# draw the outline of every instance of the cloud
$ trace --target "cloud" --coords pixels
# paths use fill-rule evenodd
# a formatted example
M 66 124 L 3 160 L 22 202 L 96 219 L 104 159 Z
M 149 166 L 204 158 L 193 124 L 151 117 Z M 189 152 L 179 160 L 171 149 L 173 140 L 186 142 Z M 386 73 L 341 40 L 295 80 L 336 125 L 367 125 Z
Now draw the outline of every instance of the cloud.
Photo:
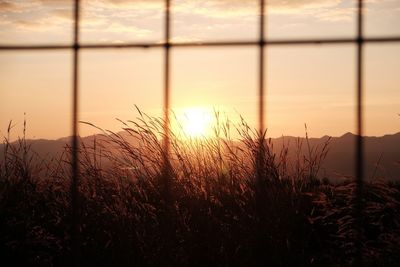
M 122 33 L 134 33 L 138 36 L 147 36 L 154 32 L 162 31 L 164 0 L 87 0 L 82 2 L 82 30 L 91 32 Z M 172 17 L 175 21 L 176 27 L 184 27 L 187 32 L 192 30 L 194 35 L 204 27 L 205 23 L 209 23 L 209 27 L 222 27 L 231 28 L 241 25 L 248 25 L 257 20 L 259 9 L 257 0 L 172 0 Z M 63 27 L 69 27 L 72 22 L 73 0 L 32 0 L 28 1 L 6 0 L 0 0 L 0 31 L 24 30 L 31 31 L 59 30 Z M 285 16 L 296 16 L 296 21 L 291 23 L 302 23 L 301 19 L 307 20 L 311 18 L 318 21 L 331 22 L 348 21 L 353 19 L 355 12 L 353 0 L 269 0 L 267 9 L 270 15 Z M 379 0 L 367 0 L 370 5 L 378 5 Z M 396 12 L 395 7 L 389 12 Z M 183 39 L 188 36 L 178 36 Z M 386 0 L 393 4 L 392 0 Z M 283 16 L 282 20 L 287 18 Z
M 14 10 L 15 8 L 15 4 L 11 3 L 12 2 L 0 1 L 0 12 L 9 12 Z
M 342 2 L 342 0 L 292 0 L 294 1 L 288 0 L 270 0 L 269 3 L 269 7 L 273 10 L 280 10 L 284 9 L 291 10 L 297 10 L 323 8 L 332 7 L 336 6 Z
M 0 23 L 0 32 L 3 34 L 7 33 L 11 38 L 14 32 L 19 33 L 24 32 L 28 33 L 35 32 L 43 32 L 55 30 L 62 30 L 71 25 L 71 9 L 70 2 L 62 0 L 58 1 L 35 0 L 25 1 L 8 1 L 0 0 L 0 14 L 1 18 Z M 67 13 L 69 13 L 70 17 L 67 17 Z M 48 1 L 49 5 L 46 4 Z
M 8 1 L 0 0 L 0 35 L 7 36 L 8 41 L 13 38 L 19 38 L 25 34 L 31 36 L 36 33 L 48 33 L 50 39 L 50 35 L 71 34 L 73 15 L 73 1 L 69 0 L 42 0 L 20 1 Z M 142 22 L 152 17 L 154 12 L 149 12 L 149 8 L 154 10 L 154 7 L 143 2 L 139 1 L 140 6 L 122 5 L 124 1 L 91 0 L 89 1 L 82 1 L 81 27 L 81 31 L 90 34 L 92 42 L 96 40 L 95 35 L 99 35 L 98 40 L 105 39 L 118 39 L 128 35 L 132 35 L 136 37 L 144 37 L 151 34 L 151 30 L 147 27 L 135 22 L 140 18 Z M 142 9 L 145 4 L 148 9 Z
M 324 8 L 328 8 L 337 7 L 343 0 L 271 0 L 267 1 L 266 10 L 270 13 L 299 14 L 307 11 L 308 13 L 312 10 L 317 11 Z M 217 12 L 219 17 L 235 15 L 239 15 L 246 16 L 251 15 L 258 14 L 259 10 L 259 2 L 256 0 L 217 0 L 215 1 L 205 1 L 202 3 L 209 3 L 207 4 L 213 11 L 208 15 L 214 16 Z M 187 9 L 187 11 L 194 10 L 195 13 L 197 10 L 194 5 L 191 9 Z M 207 12 L 203 12 L 204 15 L 207 15 Z M 190 3 L 198 3 L 194 1 Z M 186 0 L 181 2 L 187 2 Z
M 4 0 L 0 0 L 0 13 L 4 14 L 15 13 L 19 13 L 28 11 L 28 10 L 36 7 L 40 5 L 39 4 L 37 1 L 13 1 L 7 0 L 9 1 Z
M 220 19 L 229 18 L 255 18 L 258 13 L 258 0 L 206 0 L 202 1 L 174 0 L 172 4 L 174 14 L 188 14 Z M 124 17 L 132 18 L 142 16 L 156 16 L 160 19 L 164 5 L 164 0 L 91 0 L 82 2 L 81 6 L 84 19 L 89 19 L 103 16 L 103 13 L 108 13 L 112 19 L 116 19 Z M 0 0 L 0 12 L 10 15 L 10 13 L 24 13 L 46 9 L 49 14 L 59 16 L 69 20 L 72 16 L 72 0 L 42 0 L 20 1 Z M 341 0 L 271 0 L 266 2 L 268 3 L 268 9 L 270 13 L 301 13 L 319 10 L 323 8 L 334 8 L 343 1 Z
M 226 19 L 235 18 L 239 19 L 246 18 L 256 19 L 259 12 L 259 1 L 255 0 L 212 0 L 198 1 L 176 0 L 173 5 L 173 11 L 178 14 L 195 15 L 211 18 L 222 19 Z M 269 0 L 266 7 L 269 14 L 291 14 L 312 16 L 326 20 L 326 17 L 318 16 L 318 14 L 327 10 L 336 9 L 341 9 L 340 4 L 347 0 Z M 120 5 L 126 0 L 104 0 L 107 1 L 118 1 Z M 340 15 L 337 19 L 345 17 L 339 12 L 336 13 Z M 331 13 L 332 17 L 335 13 Z
M 350 21 L 355 18 L 356 10 L 355 8 L 331 8 L 333 9 L 325 10 L 325 11 L 315 15 L 318 19 L 325 21 L 333 22 L 344 21 Z

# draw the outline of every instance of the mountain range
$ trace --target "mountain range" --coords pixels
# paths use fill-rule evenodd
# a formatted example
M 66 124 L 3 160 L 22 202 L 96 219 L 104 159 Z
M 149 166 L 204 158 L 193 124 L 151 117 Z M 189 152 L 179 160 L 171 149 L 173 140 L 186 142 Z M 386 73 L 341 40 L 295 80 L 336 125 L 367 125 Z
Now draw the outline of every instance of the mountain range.
M 288 136 L 284 136 L 277 138 L 271 138 L 273 152 L 279 155 L 283 149 L 287 149 L 288 153 L 288 158 L 293 160 L 299 155 L 307 157 L 309 153 L 309 148 L 313 149 L 320 148 L 329 140 L 328 152 L 321 166 L 319 174 L 321 178 L 325 177 L 336 180 L 345 179 L 354 176 L 355 162 L 355 152 L 356 148 L 355 144 L 357 136 L 351 133 L 347 133 L 339 137 L 332 137 L 324 136 L 320 138 L 309 138 L 307 143 L 307 138 L 303 138 Z M 383 178 L 393 180 L 400 180 L 400 132 L 395 134 L 390 134 L 379 137 L 364 137 L 365 151 L 364 150 L 365 179 Z M 66 137 L 54 140 L 38 139 L 26 140 L 26 142 L 31 148 L 35 152 L 43 159 L 51 159 L 61 155 L 70 139 L 69 137 Z M 101 139 L 100 136 L 93 135 L 93 136 L 82 137 L 81 141 L 85 144 L 93 144 L 94 138 Z M 4 144 L 0 144 L 0 160 L 4 160 Z

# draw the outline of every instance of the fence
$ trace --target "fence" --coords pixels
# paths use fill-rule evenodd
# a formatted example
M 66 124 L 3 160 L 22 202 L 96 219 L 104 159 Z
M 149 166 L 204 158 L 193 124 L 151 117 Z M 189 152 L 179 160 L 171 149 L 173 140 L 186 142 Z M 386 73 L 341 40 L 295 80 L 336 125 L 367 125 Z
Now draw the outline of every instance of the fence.
M 175 43 L 171 41 L 171 18 L 170 14 L 171 0 L 165 0 L 164 43 L 132 43 L 110 44 L 80 44 L 80 0 L 74 0 L 73 31 L 73 44 L 67 45 L 0 45 L 0 51 L 33 50 L 73 50 L 72 103 L 72 165 L 71 196 L 73 240 L 73 248 L 76 260 L 78 257 L 79 251 L 78 232 L 79 218 L 78 214 L 79 206 L 78 197 L 79 181 L 78 158 L 78 141 L 79 129 L 78 125 L 79 111 L 79 55 L 79 50 L 98 49 L 127 49 L 164 48 L 164 116 L 165 121 L 164 128 L 165 134 L 164 145 L 165 153 L 164 162 L 166 178 L 168 181 L 169 157 L 169 129 L 170 91 L 170 54 L 171 48 L 176 49 L 186 47 L 198 48 L 207 47 L 226 47 L 231 46 L 240 47 L 251 46 L 259 48 L 258 72 L 258 128 L 261 134 L 265 128 L 265 120 L 264 116 L 265 106 L 265 79 L 264 71 L 266 67 L 264 53 L 269 46 L 294 46 L 317 45 L 352 44 L 357 47 L 356 60 L 356 84 L 355 88 L 356 98 L 356 126 L 357 132 L 355 162 L 355 169 L 357 189 L 355 193 L 355 217 L 359 224 L 362 219 L 362 202 L 364 167 L 363 150 L 364 152 L 363 133 L 364 110 L 363 112 L 364 95 L 363 74 L 364 65 L 363 54 L 364 43 L 375 43 L 400 42 L 400 36 L 368 38 L 364 38 L 363 0 L 357 0 L 357 34 L 355 38 L 287 39 L 267 39 L 265 31 L 267 0 L 259 0 L 259 39 L 255 41 L 223 41 L 189 42 Z M 359 242 L 358 247 L 359 254 L 358 263 L 361 264 L 361 246 Z M 260 153 L 262 148 L 260 145 Z

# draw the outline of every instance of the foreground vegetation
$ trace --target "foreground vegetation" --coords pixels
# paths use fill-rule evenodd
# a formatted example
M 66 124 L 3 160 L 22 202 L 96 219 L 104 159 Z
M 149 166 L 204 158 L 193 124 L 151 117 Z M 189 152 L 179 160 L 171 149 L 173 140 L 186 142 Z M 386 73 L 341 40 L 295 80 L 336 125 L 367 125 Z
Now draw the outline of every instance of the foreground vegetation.
M 179 134 L 171 132 L 171 151 L 169 168 L 165 168 L 163 144 L 159 141 L 162 136 L 162 120 L 141 114 L 137 121 L 123 122 L 123 132 L 117 133 L 106 131 L 101 139 L 93 139 L 92 144 L 82 143 L 80 149 L 80 170 L 78 224 L 79 261 L 82 266 L 256 266 L 262 263 L 272 266 L 354 266 L 357 253 L 357 240 L 361 240 L 363 266 L 395 266 L 400 260 L 400 184 L 377 180 L 365 184 L 363 198 L 363 220 L 358 224 L 354 217 L 354 197 L 355 185 L 351 180 L 337 184 L 316 179 L 319 169 L 329 147 L 328 143 L 320 147 L 309 147 L 306 156 L 298 152 L 295 160 L 288 159 L 288 151 L 284 149 L 278 154 L 273 153 L 271 142 L 260 137 L 243 121 L 238 125 L 232 125 L 227 121 L 217 120 L 213 138 L 188 140 Z M 24 137 L 14 144 L 4 141 L 5 151 L 0 164 L 0 254 L 2 261 L 18 265 L 43 266 L 68 266 L 73 264 L 73 253 L 71 245 L 70 168 L 69 147 L 60 158 L 52 161 L 42 161 L 32 152 Z M 234 142 L 230 136 L 232 129 L 240 134 L 240 143 Z M 299 140 L 298 147 L 304 146 Z

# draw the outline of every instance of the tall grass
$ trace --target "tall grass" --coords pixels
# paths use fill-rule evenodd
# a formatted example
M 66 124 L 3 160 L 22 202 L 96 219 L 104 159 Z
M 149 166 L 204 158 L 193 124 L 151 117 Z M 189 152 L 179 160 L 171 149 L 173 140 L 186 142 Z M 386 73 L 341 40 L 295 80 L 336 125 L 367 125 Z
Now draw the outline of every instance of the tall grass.
M 330 141 L 318 147 L 311 147 L 307 137 L 304 144 L 298 139 L 295 163 L 289 160 L 287 147 L 274 154 L 272 141 L 254 130 L 242 118 L 237 125 L 224 118 L 217 112 L 213 136 L 208 138 L 191 138 L 176 130 L 170 132 L 170 168 L 166 178 L 162 140 L 164 136 L 162 119 L 151 117 L 139 111 L 139 117 L 133 121 L 122 122 L 122 132 L 103 131 L 90 142 L 81 142 L 79 154 L 80 177 L 79 194 L 79 227 L 80 261 L 83 266 L 257 266 L 261 264 L 275 266 L 350 266 L 354 263 L 356 230 L 353 215 L 355 183 L 333 184 L 317 179 L 318 171 L 328 151 Z M 24 137 L 12 144 L 6 136 L 4 140 L 4 155 L 0 165 L 0 251 L 2 259 L 15 265 L 62 266 L 71 265 L 71 226 L 69 204 L 70 167 L 70 148 L 66 146 L 64 155 L 50 162 L 41 160 L 30 148 Z M 366 266 L 394 266 L 400 261 L 400 202 L 399 184 L 379 181 L 366 184 L 364 218 L 362 228 L 363 259 Z M 168 197 L 163 186 L 165 178 L 170 182 Z M 307 146 L 307 154 L 301 154 L 303 145 Z M 232 139 L 232 131 L 238 133 L 239 138 Z

